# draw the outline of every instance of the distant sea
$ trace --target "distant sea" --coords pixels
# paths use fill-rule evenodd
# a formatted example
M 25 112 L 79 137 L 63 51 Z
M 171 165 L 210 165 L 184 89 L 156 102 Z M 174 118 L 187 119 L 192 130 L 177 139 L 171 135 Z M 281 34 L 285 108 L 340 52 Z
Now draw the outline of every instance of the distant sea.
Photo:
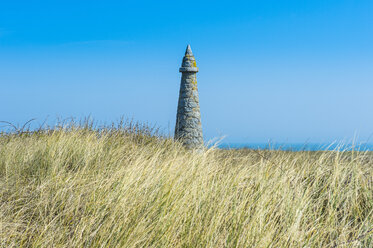
M 272 144 L 266 143 L 224 143 L 217 145 L 218 148 L 225 149 L 240 149 L 244 148 L 255 149 L 283 150 L 292 151 L 323 151 L 330 150 L 349 151 L 353 150 L 358 151 L 373 151 L 373 143 L 350 144 L 330 143 L 276 143 Z

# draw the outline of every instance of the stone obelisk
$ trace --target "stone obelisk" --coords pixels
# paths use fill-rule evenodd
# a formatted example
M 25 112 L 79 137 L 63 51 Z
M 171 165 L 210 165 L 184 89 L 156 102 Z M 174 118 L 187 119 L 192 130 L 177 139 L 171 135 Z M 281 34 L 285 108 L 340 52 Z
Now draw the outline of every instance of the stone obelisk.
M 176 122 L 175 133 L 175 139 L 181 141 L 187 148 L 191 149 L 198 148 L 202 148 L 203 144 L 203 138 L 199 102 L 199 98 L 197 86 L 196 74 L 198 70 L 194 56 L 191 49 L 190 45 L 188 45 L 183 59 L 181 68 L 179 70 L 182 74 L 180 88 Z

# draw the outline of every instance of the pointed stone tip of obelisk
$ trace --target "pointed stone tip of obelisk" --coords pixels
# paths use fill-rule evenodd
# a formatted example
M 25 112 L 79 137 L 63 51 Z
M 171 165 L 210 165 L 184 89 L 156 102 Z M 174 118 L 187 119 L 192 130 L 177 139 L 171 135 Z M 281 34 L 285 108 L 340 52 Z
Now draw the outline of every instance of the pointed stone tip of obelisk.
M 178 70 L 181 72 L 198 72 L 198 68 L 197 68 L 194 56 L 191 49 L 190 45 L 188 43 L 185 53 L 185 57 L 184 55 L 183 60 L 181 68 Z
M 190 46 L 188 43 L 186 50 L 185 55 L 193 56 L 193 54 Z

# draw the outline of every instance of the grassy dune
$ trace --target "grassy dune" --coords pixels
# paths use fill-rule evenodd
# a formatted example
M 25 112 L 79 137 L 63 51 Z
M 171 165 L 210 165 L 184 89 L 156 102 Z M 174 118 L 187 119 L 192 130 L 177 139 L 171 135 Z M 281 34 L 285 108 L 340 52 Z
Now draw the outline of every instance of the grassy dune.
M 370 230 L 373 226 L 373 158 L 370 152 L 298 152 L 208 149 L 203 152 L 188 152 L 172 140 L 152 134 L 151 130 L 137 126 L 94 130 L 88 127 L 75 127 L 26 133 L 1 134 L 0 139 L 0 244 L 5 247 L 336 247 L 373 247 L 373 239 Z

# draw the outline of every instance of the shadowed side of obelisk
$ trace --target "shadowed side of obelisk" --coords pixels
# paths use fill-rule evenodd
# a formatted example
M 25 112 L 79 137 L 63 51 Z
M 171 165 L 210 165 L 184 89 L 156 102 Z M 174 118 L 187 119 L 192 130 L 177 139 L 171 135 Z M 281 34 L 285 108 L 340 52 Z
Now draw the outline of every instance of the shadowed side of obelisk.
M 175 139 L 181 141 L 186 147 L 191 149 L 196 148 L 201 148 L 203 145 L 203 138 L 201 120 L 198 91 L 197 84 L 196 74 L 198 70 L 194 56 L 191 50 L 190 45 L 188 45 L 183 60 L 182 65 L 179 71 L 182 73 L 180 88 L 176 122 L 175 133 Z

